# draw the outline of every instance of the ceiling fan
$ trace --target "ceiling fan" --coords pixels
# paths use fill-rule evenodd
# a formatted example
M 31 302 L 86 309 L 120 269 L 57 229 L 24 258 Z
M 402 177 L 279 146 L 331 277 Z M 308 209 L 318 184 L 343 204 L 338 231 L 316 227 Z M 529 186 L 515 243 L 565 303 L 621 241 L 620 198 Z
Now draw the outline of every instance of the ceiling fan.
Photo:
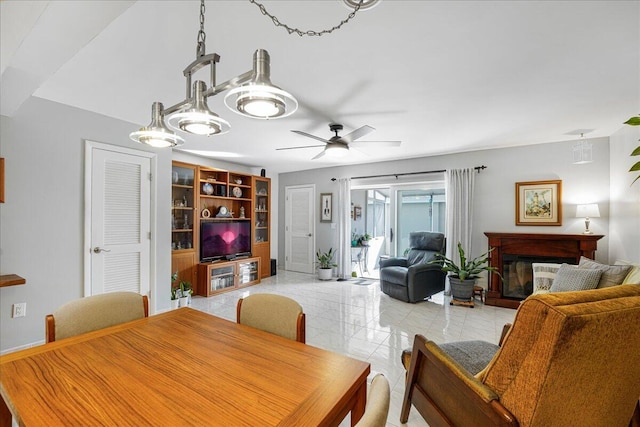
M 370 147 L 374 146 L 381 147 L 397 147 L 402 143 L 399 141 L 355 141 L 358 139 L 374 131 L 373 127 L 365 125 L 343 136 L 339 136 L 339 132 L 343 129 L 343 124 L 329 123 L 329 129 L 336 134 L 329 139 L 320 137 L 298 130 L 292 130 L 292 132 L 323 142 L 325 145 L 314 145 L 280 148 L 275 150 L 287 150 L 307 148 L 324 147 L 324 150 L 311 159 L 313 160 L 318 159 L 326 154 L 335 157 L 340 157 L 348 154 L 350 147 L 356 148 L 365 146 Z

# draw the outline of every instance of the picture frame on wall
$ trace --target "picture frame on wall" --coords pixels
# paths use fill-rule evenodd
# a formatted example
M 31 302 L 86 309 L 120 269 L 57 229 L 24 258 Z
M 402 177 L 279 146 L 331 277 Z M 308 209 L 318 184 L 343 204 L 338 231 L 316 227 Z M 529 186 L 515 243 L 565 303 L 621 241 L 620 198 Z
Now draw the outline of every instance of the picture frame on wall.
M 361 219 L 362 215 L 362 208 L 359 206 L 355 206 L 353 209 L 353 216 L 354 220 L 358 220 Z
M 544 181 L 516 182 L 516 226 L 562 226 L 561 180 L 549 180 Z
M 320 222 L 332 222 L 332 193 L 321 193 L 320 198 L 320 205 L 321 209 L 320 216 Z

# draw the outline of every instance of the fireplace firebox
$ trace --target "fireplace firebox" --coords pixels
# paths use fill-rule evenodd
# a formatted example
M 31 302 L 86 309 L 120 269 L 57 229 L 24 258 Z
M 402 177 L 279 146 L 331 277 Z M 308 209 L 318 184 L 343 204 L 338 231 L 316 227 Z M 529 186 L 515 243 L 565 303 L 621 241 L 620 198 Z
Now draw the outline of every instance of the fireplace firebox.
M 537 262 L 566 263 L 577 264 L 581 256 L 593 259 L 597 246 L 597 242 L 603 235 L 545 234 L 501 233 L 486 232 L 489 248 L 495 248 L 490 255 L 490 265 L 497 268 L 502 275 L 503 280 L 496 274 L 490 274 L 488 290 L 485 304 L 513 308 L 517 308 L 522 300 L 532 293 L 533 283 L 532 263 Z

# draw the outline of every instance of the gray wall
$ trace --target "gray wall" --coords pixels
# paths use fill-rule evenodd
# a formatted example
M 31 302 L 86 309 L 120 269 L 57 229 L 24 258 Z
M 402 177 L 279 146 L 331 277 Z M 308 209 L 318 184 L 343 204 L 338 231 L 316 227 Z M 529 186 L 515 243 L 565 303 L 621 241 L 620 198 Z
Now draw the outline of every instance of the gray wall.
M 303 184 L 316 184 L 316 194 L 332 192 L 336 198 L 338 194 L 338 184 L 330 179 L 335 178 L 471 167 L 482 165 L 489 167 L 477 176 L 475 197 L 472 252 L 475 257 L 487 250 L 487 239 L 483 232 L 560 233 L 583 233 L 584 219 L 575 218 L 576 203 L 599 203 L 601 217 L 592 220 L 591 229 L 597 234 L 605 234 L 604 238 L 599 241 L 596 259 L 602 262 L 609 261 L 609 219 L 610 163 L 608 138 L 591 139 L 593 146 L 593 163 L 579 165 L 572 164 L 572 142 L 563 142 L 470 152 L 397 161 L 317 169 L 308 171 L 280 174 L 280 195 L 284 194 L 284 186 Z M 562 194 L 563 216 L 562 226 L 515 226 L 515 182 L 562 179 Z M 316 224 L 316 247 L 337 246 L 337 231 L 331 229 L 331 224 L 318 222 Z M 280 197 L 279 221 L 284 222 L 284 198 Z M 284 246 L 280 245 L 278 254 L 280 261 L 284 261 Z M 278 240 L 284 242 L 284 230 L 279 230 Z M 334 210 L 339 202 L 334 198 Z M 631 243 L 626 241 L 621 243 L 626 246 Z M 633 259 L 638 260 L 637 250 Z
M 0 353 L 44 342 L 44 317 L 66 302 L 84 296 L 83 272 L 84 206 L 84 140 L 88 140 L 153 152 L 157 154 L 157 172 L 154 184 L 157 188 L 157 205 L 152 207 L 157 214 L 157 231 L 154 239 L 157 258 L 153 273 L 156 279 L 151 285 L 152 294 L 150 302 L 152 313 L 169 309 L 171 256 L 170 251 L 170 198 L 171 160 L 176 160 L 247 173 L 260 174 L 260 169 L 186 154 L 164 149 L 154 150 L 130 141 L 127 135 L 140 126 L 64 105 L 33 97 L 26 101 L 13 117 L 0 116 L 0 156 L 5 158 L 5 203 L 0 205 L 0 274 L 17 274 L 27 279 L 26 285 L 0 288 Z M 12 303 L 27 302 L 27 317 L 11 319 Z M 277 208 L 277 176 L 272 181 L 273 208 Z M 272 254 L 277 252 L 277 233 L 272 234 Z M 272 212 L 272 226 L 277 227 L 277 214 Z

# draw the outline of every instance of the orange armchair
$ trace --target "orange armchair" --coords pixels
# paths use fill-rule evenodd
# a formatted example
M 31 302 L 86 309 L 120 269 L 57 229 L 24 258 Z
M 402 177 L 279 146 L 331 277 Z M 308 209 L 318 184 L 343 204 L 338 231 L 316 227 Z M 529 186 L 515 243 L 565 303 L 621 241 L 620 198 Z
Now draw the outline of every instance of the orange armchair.
M 530 296 L 519 308 L 513 324 L 502 345 L 486 368 L 474 376 L 447 355 L 434 343 L 419 335 L 415 337 L 400 420 L 406 423 L 412 403 L 431 427 L 446 426 L 628 426 L 638 422 L 638 398 L 640 394 L 640 285 L 622 285 L 615 287 L 575 292 L 567 292 Z

